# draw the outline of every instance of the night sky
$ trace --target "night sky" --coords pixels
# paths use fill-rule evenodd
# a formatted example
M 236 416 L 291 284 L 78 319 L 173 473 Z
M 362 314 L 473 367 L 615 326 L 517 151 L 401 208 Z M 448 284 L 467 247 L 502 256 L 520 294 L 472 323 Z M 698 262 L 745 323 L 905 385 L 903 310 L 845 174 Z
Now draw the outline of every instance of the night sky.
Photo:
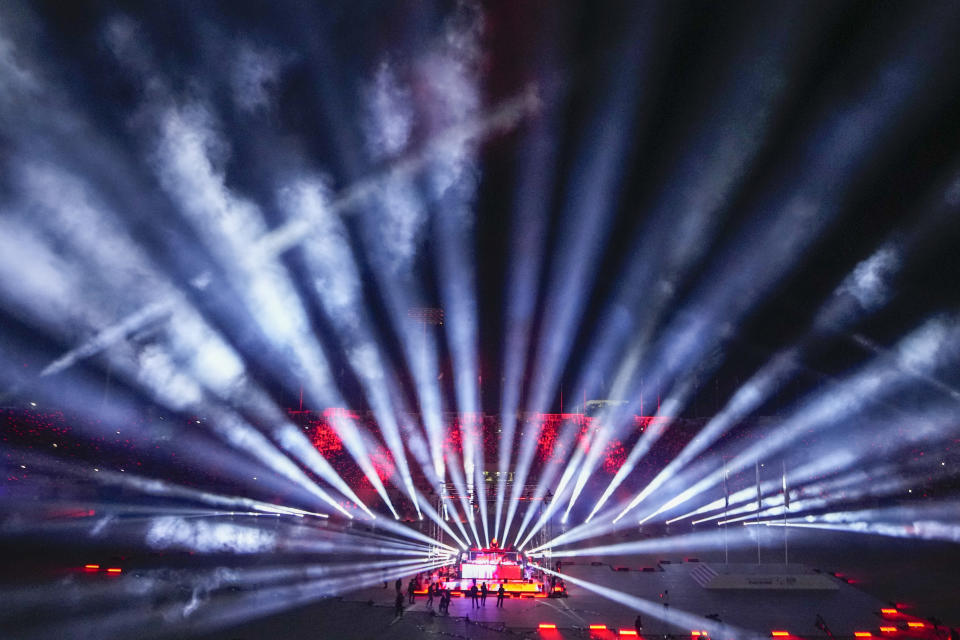
M 535 284 L 525 295 L 535 301 L 530 358 L 558 293 L 557 257 L 566 255 L 566 228 L 591 233 L 591 259 L 570 268 L 587 276 L 573 292 L 583 309 L 567 339 L 572 345 L 550 408 L 559 410 L 560 386 L 571 397 L 603 397 L 613 372 L 598 372 L 582 384 L 590 342 L 621 315 L 650 302 L 651 292 L 632 291 L 633 308 L 614 301 L 629 262 L 651 256 L 653 281 L 670 282 L 672 297 L 655 320 L 655 335 L 662 337 L 703 289 L 723 290 L 716 270 L 805 178 L 823 171 L 833 179 L 821 196 L 834 207 L 783 270 L 701 358 L 714 357 L 684 413 L 708 415 L 780 346 L 797 339 L 843 278 L 893 234 L 917 234 L 889 278 L 887 301 L 852 329 L 886 346 L 929 315 L 954 309 L 957 266 L 955 211 L 943 212 L 920 233 L 916 229 L 937 198 L 957 203 L 950 182 L 957 158 L 958 45 L 948 32 L 957 7 L 951 3 L 723 3 L 603 4 L 493 3 L 481 12 L 442 4 L 404 3 L 144 3 L 140 5 L 78 2 L 9 6 L 6 33 L 40 68 L 91 135 L 120 154 L 137 184 L 136 203 L 110 183 L 110 167 L 88 165 L 87 153 L 48 133 L 42 143 L 23 140 L 15 112 L 4 113 L 5 196 L 17 200 L 9 169 L 25 154 L 83 171 L 117 208 L 143 249 L 182 283 L 217 267 L 189 248 L 192 234 L 150 174 L 152 90 L 143 78 L 164 84 L 165 101 L 201 101 L 211 110 L 220 139 L 219 165 L 228 188 L 259 204 L 271 228 L 284 220 L 274 195 L 285 173 L 321 171 L 335 192 L 384 168 L 364 147 L 364 99 L 377 66 L 388 60 L 404 81 L 414 117 L 408 151 L 423 145 L 445 122 L 422 75 L 424 65 L 456 20 L 477 22 L 470 78 L 476 82 L 476 114 L 534 85 L 547 100 L 539 115 L 483 139 L 471 170 L 469 257 L 476 270 L 476 301 L 483 408 L 493 413 L 500 405 L 509 268 L 521 228 L 520 191 L 542 206 L 544 221 L 535 239 L 543 256 Z M 805 368 L 765 411 L 776 412 L 794 395 L 874 355 L 849 341 L 847 332 L 818 341 L 804 357 Z M 352 210 L 347 222 L 364 285 L 363 296 L 390 362 L 403 372 L 401 337 L 391 328 L 360 228 L 376 222 Z M 302 256 L 291 250 L 282 256 L 306 302 L 318 336 L 351 406 L 362 407 L 365 400 L 324 312 L 302 282 L 307 279 Z M 436 259 L 436 218 L 448 214 L 442 201 L 428 208 L 411 263 L 426 306 L 443 306 L 438 284 L 445 272 Z M 720 142 L 731 145 L 727 188 L 709 204 L 700 232 L 684 227 L 683 195 L 716 166 Z M 193 293 L 194 303 L 258 364 L 257 342 L 222 310 L 235 305 L 225 284 L 213 295 Z M 606 152 L 616 167 L 603 202 L 570 203 L 582 189 L 574 175 L 586 163 Z M 237 61 L 252 51 L 265 56 L 264 74 L 247 107 L 236 96 Z M 548 139 L 550 172 L 531 194 L 522 167 L 537 134 Z M 684 246 L 689 259 L 678 269 L 649 247 L 669 241 Z M 289 404 L 296 381 L 279 384 L 270 363 L 261 363 L 263 379 Z M 109 29 L 120 21 L 134 30 L 131 40 L 110 50 Z M 846 126 L 851 140 L 831 147 L 823 127 Z M 763 269 L 785 258 L 773 250 L 745 269 Z M 616 127 L 614 144 L 606 146 L 598 127 Z M 451 402 L 453 376 L 448 363 L 442 383 Z M 878 90 L 872 84 L 884 76 L 900 85 Z M 411 403 L 415 396 L 409 376 L 400 375 Z M 846 144 L 853 156 L 829 166 Z

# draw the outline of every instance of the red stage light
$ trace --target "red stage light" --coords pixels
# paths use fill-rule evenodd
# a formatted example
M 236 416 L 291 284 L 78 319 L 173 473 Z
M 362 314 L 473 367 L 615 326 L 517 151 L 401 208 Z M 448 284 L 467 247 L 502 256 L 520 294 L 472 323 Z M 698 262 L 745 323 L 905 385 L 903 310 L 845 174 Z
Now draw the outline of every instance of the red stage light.
M 922 622 L 919 622 L 911 621 L 907 623 L 909 627 L 914 628 L 922 628 L 926 625 Z
M 887 615 L 894 615 L 898 613 L 897 609 L 893 608 L 881 608 L 881 613 Z
M 855 631 L 853 636 L 860 638 L 872 637 L 872 633 L 868 631 Z
M 594 630 L 606 630 L 607 626 L 604 624 L 591 624 L 590 626 L 589 624 L 589 629 Z
M 109 574 L 110 573 L 118 574 L 122 572 L 122 568 L 109 568 L 106 570 Z
M 630 629 L 620 629 L 619 632 L 618 632 L 620 636 L 638 636 L 638 632 L 636 630 Z
M 101 565 L 97 564 L 86 564 L 85 566 L 84 564 L 84 569 L 89 570 L 95 571 L 99 569 Z
M 892 633 L 896 632 L 898 628 L 891 626 L 881 626 L 879 628 L 881 632 Z
M 557 628 L 555 624 L 551 623 L 540 623 L 538 627 L 538 628 L 542 630 L 555 629 Z
M 775 631 L 771 631 L 771 636 L 776 637 L 787 637 L 790 635 L 788 631 L 777 630 Z

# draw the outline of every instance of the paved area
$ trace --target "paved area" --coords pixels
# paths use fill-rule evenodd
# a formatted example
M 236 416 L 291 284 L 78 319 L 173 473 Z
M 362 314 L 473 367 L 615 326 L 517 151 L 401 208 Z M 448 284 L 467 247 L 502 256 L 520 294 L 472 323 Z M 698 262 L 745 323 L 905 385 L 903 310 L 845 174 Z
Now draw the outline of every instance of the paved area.
M 289 638 L 338 638 L 364 640 L 379 638 L 460 638 L 478 640 L 496 638 L 613 638 L 617 629 L 632 629 L 637 611 L 577 584 L 568 583 L 569 597 L 564 599 L 509 599 L 503 608 L 495 607 L 495 598 L 488 598 L 486 606 L 474 608 L 469 598 L 453 598 L 449 615 L 438 615 L 435 608 L 427 608 L 425 597 L 418 597 L 399 620 L 393 617 L 394 587 L 363 589 L 336 600 L 322 602 L 269 619 L 256 620 L 241 627 L 202 637 L 208 640 L 276 639 L 278 632 Z M 643 637 L 668 636 L 691 638 L 688 614 L 699 616 L 715 614 L 732 628 L 729 637 L 769 637 L 772 630 L 788 630 L 792 636 L 825 636 L 815 625 L 817 614 L 827 621 L 834 636 L 852 638 L 855 631 L 868 631 L 880 638 L 879 626 L 890 623 L 879 614 L 886 603 L 838 579 L 836 590 L 800 591 L 717 591 L 703 588 L 690 574 L 698 565 L 677 559 L 653 572 L 637 570 L 619 571 L 597 559 L 578 558 L 575 564 L 564 566 L 563 572 L 578 581 L 587 581 L 649 601 L 658 614 L 644 614 Z M 589 625 L 604 624 L 609 631 L 590 631 Z M 902 640 L 918 636 L 899 630 L 896 637 Z M 540 622 L 555 625 L 555 630 L 538 630 Z M 669 606 L 661 604 L 665 591 Z
M 3 629 L 2 638 L 94 637 L 219 640 L 341 639 L 350 640 L 434 638 L 611 638 L 611 633 L 590 632 L 589 625 L 605 625 L 609 630 L 632 629 L 638 609 L 643 615 L 643 636 L 650 640 L 669 634 L 676 640 L 688 640 L 707 615 L 714 615 L 728 625 L 725 633 L 712 633 L 713 640 L 769 638 L 771 630 L 787 630 L 793 637 L 826 638 L 814 624 L 819 614 L 837 637 L 852 640 L 854 631 L 870 632 L 874 640 L 912 640 L 920 635 L 906 629 L 906 621 L 936 615 L 945 625 L 960 626 L 960 592 L 956 568 L 960 545 L 841 534 L 816 535 L 804 532 L 791 539 L 790 558 L 826 575 L 831 571 L 845 578 L 827 577 L 836 590 L 792 591 L 715 590 L 707 588 L 709 569 L 723 571 L 724 550 L 720 549 L 684 549 L 682 553 L 577 556 L 563 559 L 569 598 L 510 599 L 498 610 L 495 596 L 489 596 L 485 607 L 473 608 L 468 598 L 454 598 L 449 615 L 439 616 L 420 595 L 400 619 L 393 618 L 394 588 L 375 586 L 321 599 L 316 592 L 301 593 L 297 582 L 280 584 L 276 589 L 218 589 L 198 593 L 190 589 L 191 563 L 184 557 L 182 570 L 159 582 L 134 567 L 116 580 L 123 586 L 121 598 L 107 577 L 52 575 L 34 581 L 38 593 L 58 590 L 55 608 L 37 607 L 20 620 L 22 629 Z M 764 540 L 762 558 L 769 571 L 780 571 L 774 564 L 784 553 L 771 540 Z M 756 549 L 730 549 L 731 565 L 756 566 Z M 895 601 L 903 614 L 892 622 L 879 613 Z M 15 585 L 24 598 L 32 593 L 19 579 Z M 622 538 L 596 541 L 596 545 L 630 540 Z M 557 630 L 537 630 L 540 623 L 555 625 Z M 894 634 L 879 629 L 892 623 L 896 625 Z M 700 562 L 686 562 L 684 557 L 696 556 Z M 168 588 L 163 597 L 154 588 Z
M 587 558 L 563 566 L 563 574 L 643 599 L 655 606 L 656 614 L 643 614 L 646 635 L 689 635 L 691 631 L 686 613 L 702 616 L 717 614 L 723 621 L 766 637 L 772 629 L 787 629 L 798 635 L 813 635 L 819 633 L 814 624 L 818 613 L 828 620 L 835 635 L 853 636 L 855 630 L 876 630 L 883 620 L 877 615 L 885 603 L 835 578 L 838 588 L 832 591 L 715 591 L 702 588 L 690 574 L 697 565 L 677 559 L 673 563 L 660 565 L 655 573 L 637 570 L 617 571 L 609 564 L 592 565 L 590 561 L 601 562 L 600 558 Z M 520 629 L 536 628 L 541 622 L 555 624 L 559 630 L 587 629 L 590 624 L 604 624 L 610 629 L 633 628 L 637 611 L 572 582 L 567 582 L 569 597 L 564 599 L 509 599 L 502 609 L 494 608 L 495 600 L 488 597 L 487 607 L 473 608 L 469 598 L 453 598 L 449 616 L 492 625 Z M 373 588 L 350 594 L 346 601 L 371 601 L 385 607 L 392 604 L 392 589 Z M 420 598 L 407 612 L 430 615 L 425 598 Z
M 837 590 L 797 592 L 716 591 L 703 588 L 692 575 L 698 564 L 685 562 L 683 557 L 696 556 L 705 566 L 723 565 L 724 549 L 686 549 L 681 553 L 565 557 L 562 572 L 577 580 L 595 583 L 624 594 L 646 600 L 662 615 L 643 615 L 643 636 L 650 638 L 668 633 L 690 639 L 691 626 L 679 624 L 682 611 L 699 616 L 716 613 L 724 623 L 768 637 L 771 630 L 786 630 L 795 636 L 826 637 L 814 624 L 819 613 L 837 637 L 852 638 L 855 631 L 870 631 L 874 636 L 908 640 L 918 635 L 905 629 L 907 620 L 938 616 L 945 625 L 960 626 L 960 562 L 960 545 L 844 534 L 801 531 L 791 537 L 790 560 L 821 571 L 838 573 Z M 421 596 L 400 620 L 393 621 L 393 585 L 385 590 L 379 586 L 350 593 L 339 599 L 316 603 L 202 637 L 206 640 L 275 640 L 279 638 L 342 638 L 346 640 L 434 638 L 485 640 L 492 638 L 614 638 L 611 632 L 590 632 L 589 624 L 605 624 L 609 629 L 632 628 L 637 611 L 568 580 L 569 599 L 510 599 L 502 610 L 495 607 L 495 597 L 488 597 L 486 608 L 473 609 L 469 599 L 453 598 L 449 616 L 440 616 L 426 607 L 426 598 Z M 879 613 L 895 602 L 905 614 L 895 624 L 896 634 L 881 632 L 878 627 L 892 624 Z M 772 539 L 763 541 L 762 560 L 769 565 L 782 561 L 782 548 Z M 729 559 L 735 563 L 756 563 L 756 547 L 730 550 Z M 557 625 L 557 630 L 538 631 L 541 622 Z M 668 590 L 669 607 L 663 607 L 659 595 Z M 627 567 L 629 571 L 614 571 L 611 567 Z M 652 566 L 656 571 L 641 571 Z

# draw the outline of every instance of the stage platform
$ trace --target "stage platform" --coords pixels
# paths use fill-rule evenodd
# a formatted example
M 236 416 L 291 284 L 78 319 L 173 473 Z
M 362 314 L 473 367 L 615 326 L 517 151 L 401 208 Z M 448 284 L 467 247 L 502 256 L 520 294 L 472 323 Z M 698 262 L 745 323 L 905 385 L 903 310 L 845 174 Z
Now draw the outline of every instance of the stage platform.
M 548 597 L 544 591 L 544 586 L 538 582 L 504 582 L 505 593 L 512 596 Z M 451 590 L 453 597 L 465 597 L 470 588 L 474 583 L 474 579 L 455 579 L 440 581 L 442 586 Z M 500 584 L 499 582 L 486 582 L 490 593 L 495 597 Z M 426 590 L 422 589 L 415 592 L 419 595 L 426 595 Z M 479 579 L 476 583 L 478 588 L 483 581 Z
M 804 565 L 792 564 L 710 564 L 697 562 L 689 574 L 700 586 L 707 589 L 752 590 L 823 590 L 830 591 L 839 589 L 839 583 L 831 577 L 815 571 Z

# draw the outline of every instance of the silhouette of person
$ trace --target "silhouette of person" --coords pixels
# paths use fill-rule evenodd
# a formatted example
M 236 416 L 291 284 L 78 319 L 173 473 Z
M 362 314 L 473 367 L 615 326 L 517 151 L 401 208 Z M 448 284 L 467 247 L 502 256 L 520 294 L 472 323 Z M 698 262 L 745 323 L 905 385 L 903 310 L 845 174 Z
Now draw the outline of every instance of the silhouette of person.
M 496 606 L 502 608 L 505 595 L 505 590 L 504 585 L 501 581 L 497 594 L 497 602 Z
M 401 617 L 403 613 L 404 607 L 404 600 L 402 592 L 399 589 L 396 594 L 395 605 L 395 617 Z
M 484 581 L 481 586 L 481 605 L 485 607 L 485 602 L 488 594 L 488 590 L 487 586 Z
M 413 578 L 409 581 L 408 588 L 409 604 L 413 605 L 415 602 L 415 596 L 416 584 Z
M 479 608 L 478 595 L 478 589 L 476 585 L 477 584 L 473 584 L 470 589 L 469 593 L 470 593 L 472 608 Z

